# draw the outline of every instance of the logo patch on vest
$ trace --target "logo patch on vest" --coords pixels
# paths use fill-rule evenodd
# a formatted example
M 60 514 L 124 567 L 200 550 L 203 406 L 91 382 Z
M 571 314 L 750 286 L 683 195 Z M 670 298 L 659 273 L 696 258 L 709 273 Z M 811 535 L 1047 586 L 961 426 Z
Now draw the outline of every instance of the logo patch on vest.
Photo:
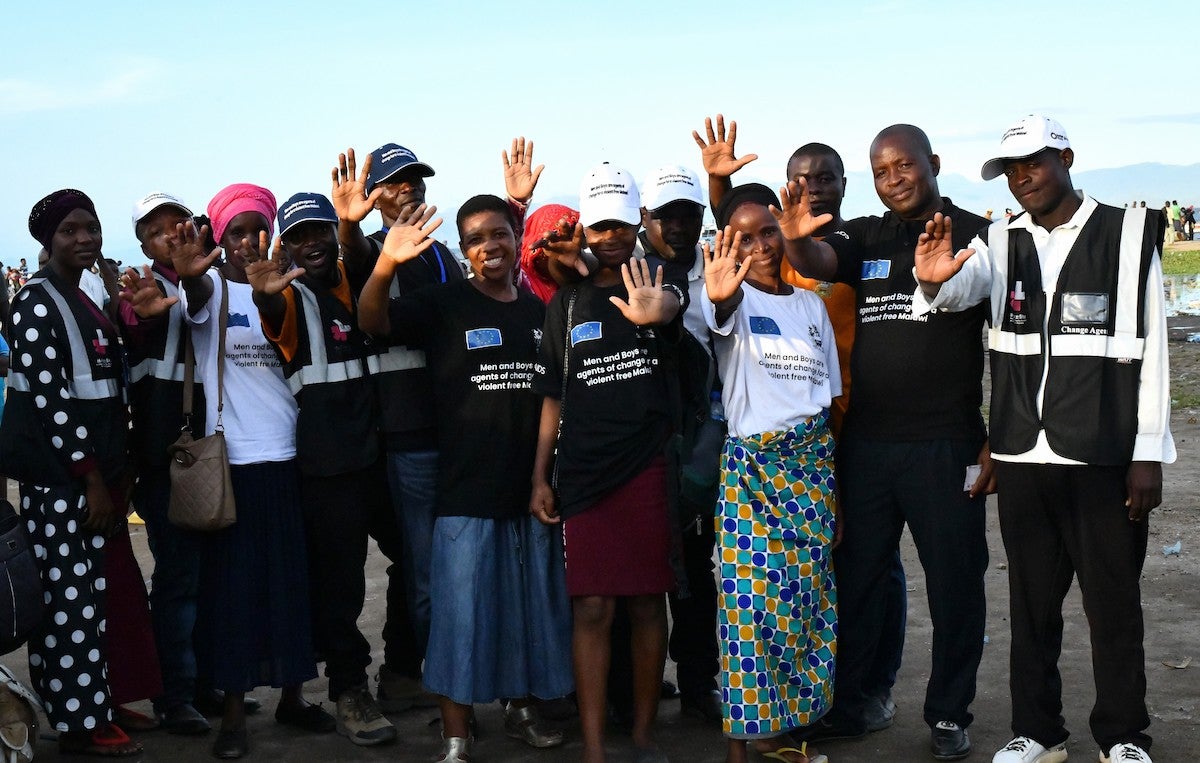
M 330 333 L 333 340 L 337 342 L 343 343 L 348 340 L 351 326 L 335 318 L 330 327 Z
M 580 343 L 588 341 L 597 340 L 602 338 L 602 323 L 599 321 L 589 321 L 575 326 L 571 331 L 571 345 L 574 346 Z
M 109 342 L 101 329 L 96 329 L 97 338 L 92 340 L 93 348 L 97 355 L 102 356 L 106 356 Z
M 772 318 L 763 316 L 749 316 L 748 320 L 750 329 L 753 334 L 766 335 L 781 335 L 781 331 L 778 325 Z
M 465 331 L 467 349 L 470 350 L 480 349 L 488 347 L 497 347 L 503 344 L 501 332 L 498 328 L 482 328 Z
M 862 262 L 861 280 L 884 279 L 888 278 L 890 274 L 890 260 L 870 260 Z

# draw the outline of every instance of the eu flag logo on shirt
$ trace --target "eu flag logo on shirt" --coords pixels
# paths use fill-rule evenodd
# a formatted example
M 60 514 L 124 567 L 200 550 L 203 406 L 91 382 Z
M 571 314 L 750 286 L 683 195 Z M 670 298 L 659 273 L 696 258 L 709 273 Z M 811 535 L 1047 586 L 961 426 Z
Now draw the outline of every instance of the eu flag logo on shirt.
M 763 316 L 748 316 L 750 330 L 753 334 L 768 335 L 781 335 L 781 331 L 778 325 L 772 318 Z
M 889 277 L 890 273 L 890 260 L 869 260 L 862 263 L 861 280 L 881 279 L 885 279 Z
M 465 332 L 467 350 L 472 350 L 490 347 L 497 347 L 503 345 L 501 331 L 497 328 L 480 328 L 471 330 Z
M 602 323 L 599 321 L 589 321 L 575 326 L 571 331 L 571 345 L 574 346 L 582 342 L 596 340 L 602 338 Z
M 228 326 L 239 326 L 249 328 L 250 324 L 248 316 L 245 314 L 234 312 L 229 313 L 227 322 Z

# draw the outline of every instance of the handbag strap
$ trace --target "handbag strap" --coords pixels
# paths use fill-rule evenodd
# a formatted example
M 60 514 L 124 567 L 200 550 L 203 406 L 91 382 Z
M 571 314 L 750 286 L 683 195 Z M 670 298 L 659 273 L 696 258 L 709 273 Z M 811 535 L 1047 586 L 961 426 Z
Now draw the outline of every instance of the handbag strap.
M 558 478 L 558 463 L 557 456 L 562 430 L 565 408 L 565 400 L 568 382 L 569 359 L 571 344 L 571 335 L 573 319 L 573 312 L 578 292 L 578 287 L 573 287 L 568 302 L 566 321 L 566 329 L 564 333 L 564 349 L 561 390 L 559 399 L 560 408 L 555 443 L 555 453 L 556 457 L 552 477 L 552 485 L 557 488 Z
M 225 349 L 225 336 L 227 325 L 228 301 L 228 283 L 224 275 L 218 270 L 222 288 L 221 302 L 218 319 L 217 389 L 218 395 L 218 413 L 215 431 L 223 431 L 222 417 L 223 405 L 223 373 Z M 194 347 L 190 330 L 185 333 L 185 360 L 183 400 L 184 431 L 192 432 L 192 418 L 194 399 L 194 378 L 195 362 Z

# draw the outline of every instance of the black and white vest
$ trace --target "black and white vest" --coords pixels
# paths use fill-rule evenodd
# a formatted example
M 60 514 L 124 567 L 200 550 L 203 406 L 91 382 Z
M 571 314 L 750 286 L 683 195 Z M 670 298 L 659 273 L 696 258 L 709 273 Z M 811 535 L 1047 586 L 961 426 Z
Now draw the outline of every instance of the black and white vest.
M 1094 465 L 1123 465 L 1131 460 L 1137 429 L 1139 381 L 1145 342 L 1144 300 L 1147 279 L 1156 248 L 1156 226 L 1143 209 L 1121 209 L 1100 204 L 1082 227 L 1064 262 L 1056 284 L 1046 290 L 1041 281 L 1041 264 L 1033 238 L 1026 229 L 1009 229 L 1007 220 L 997 221 L 981 234 L 995 255 L 991 299 L 991 325 L 988 336 L 992 378 L 990 447 L 994 453 L 1016 455 L 1032 449 L 1042 428 L 1053 451 L 1064 457 Z M 1040 412 L 1037 397 L 1045 374 L 1045 388 Z

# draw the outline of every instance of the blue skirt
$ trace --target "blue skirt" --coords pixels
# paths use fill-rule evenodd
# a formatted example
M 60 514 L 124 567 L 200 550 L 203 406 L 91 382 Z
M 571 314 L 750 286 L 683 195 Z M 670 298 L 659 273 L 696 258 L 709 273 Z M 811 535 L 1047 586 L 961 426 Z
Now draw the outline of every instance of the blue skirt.
M 201 675 L 210 678 L 213 688 L 231 692 L 245 692 L 260 686 L 297 686 L 317 676 L 312 638 L 305 540 L 299 497 L 298 476 L 294 461 L 230 466 L 238 520 L 228 528 L 203 535 L 197 628 L 197 654 Z
M 573 690 L 570 605 L 566 590 L 560 533 L 527 515 L 509 519 L 440 516 L 435 522 L 431 572 L 431 629 L 423 681 L 429 690 L 464 705 L 532 695 L 544 699 L 560 698 Z

